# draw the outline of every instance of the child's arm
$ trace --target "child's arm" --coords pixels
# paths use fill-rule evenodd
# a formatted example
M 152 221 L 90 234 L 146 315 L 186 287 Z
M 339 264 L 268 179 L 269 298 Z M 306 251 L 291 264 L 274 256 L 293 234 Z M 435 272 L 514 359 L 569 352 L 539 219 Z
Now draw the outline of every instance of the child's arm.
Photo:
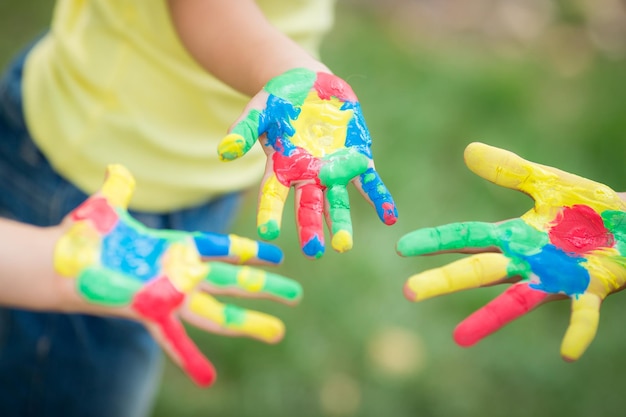
M 69 291 L 69 284 L 64 287 L 60 286 L 63 282 L 59 276 L 55 274 L 53 267 L 53 254 L 55 244 L 64 231 L 60 226 L 43 228 L 29 225 L 0 217 L 0 305 L 37 310 L 70 310 L 77 307 L 81 300 L 74 291 Z
M 331 72 L 328 68 L 313 57 L 297 44 L 270 24 L 253 0 L 226 1 L 222 0 L 168 0 L 173 23 L 183 44 L 200 65 L 212 74 L 230 86 L 247 95 L 252 96 L 259 92 L 270 79 L 290 69 L 300 67 L 318 71 Z

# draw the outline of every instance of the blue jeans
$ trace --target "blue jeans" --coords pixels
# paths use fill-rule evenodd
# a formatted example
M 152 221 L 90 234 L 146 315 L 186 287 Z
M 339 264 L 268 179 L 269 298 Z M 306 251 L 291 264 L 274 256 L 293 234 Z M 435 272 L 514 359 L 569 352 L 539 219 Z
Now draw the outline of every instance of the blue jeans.
M 72 314 L 51 314 L 4 308 L 0 310 L 0 416 L 135 417 L 149 415 L 159 383 L 162 361 L 160 350 L 143 326 L 128 320 Z M 30 138 L 22 110 L 21 77 L 25 52 L 10 67 L 0 82 L 0 216 L 40 226 L 57 225 L 66 214 L 88 197 L 56 173 Z M 240 201 L 240 193 L 224 196 L 199 207 L 173 213 L 155 214 L 132 212 L 133 216 L 150 227 L 223 232 L 230 225 Z

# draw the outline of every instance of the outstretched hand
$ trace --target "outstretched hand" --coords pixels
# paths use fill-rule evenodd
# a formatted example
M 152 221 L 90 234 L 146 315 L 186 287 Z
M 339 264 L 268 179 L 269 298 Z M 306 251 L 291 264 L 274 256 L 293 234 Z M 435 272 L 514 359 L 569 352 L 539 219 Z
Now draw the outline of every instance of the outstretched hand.
M 262 239 L 271 240 L 279 236 L 284 205 L 291 185 L 295 188 L 296 219 L 300 243 L 305 256 L 319 258 L 325 250 L 323 223 L 324 216 L 332 236 L 331 245 L 338 252 L 348 251 L 353 246 L 351 217 L 347 186 L 351 181 L 361 193 L 375 208 L 380 219 L 387 225 L 394 224 L 397 218 L 395 203 L 374 167 L 371 150 L 371 138 L 365 123 L 357 97 L 347 83 L 334 75 L 300 68 L 288 71 L 270 81 L 250 103 L 244 114 L 219 145 L 218 152 L 222 160 L 229 161 L 243 156 L 259 138 L 268 157 L 265 175 L 261 186 L 257 218 L 258 232 Z
M 453 334 L 456 342 L 464 347 L 472 345 L 521 315 L 548 301 L 570 297 L 572 306 L 570 322 L 561 345 L 561 356 L 570 362 L 580 358 L 594 338 L 598 327 L 600 306 L 605 297 L 624 288 L 626 281 L 626 205 L 620 195 L 607 186 L 554 168 L 527 161 L 510 152 L 478 143 L 472 143 L 465 150 L 465 162 L 473 172 L 498 185 L 523 192 L 534 198 L 535 206 L 519 218 L 498 223 L 467 222 L 417 230 L 402 237 L 397 244 L 397 250 L 403 257 L 448 252 L 479 253 L 444 266 L 420 273 L 409 278 L 405 286 L 405 296 L 413 302 L 458 291 L 501 283 L 513 284 L 503 293 L 460 323 Z
M 198 385 L 208 386 L 215 380 L 215 370 L 186 333 L 179 317 L 203 329 L 221 334 L 249 336 L 269 343 L 278 342 L 284 335 L 284 324 L 275 317 L 218 302 L 212 295 L 245 296 L 259 298 L 269 298 L 292 304 L 299 300 L 302 291 L 299 284 L 284 277 L 246 266 L 236 266 L 228 263 L 246 263 L 250 262 L 276 264 L 282 261 L 282 252 L 275 246 L 230 235 L 150 229 L 132 218 L 126 209 L 134 188 L 134 180 L 128 171 L 118 164 L 108 167 L 105 183 L 99 192 L 91 197 L 71 213 L 63 223 L 67 231 L 57 242 L 54 257 L 57 274 L 75 280 L 75 289 L 87 303 L 102 307 L 102 311 L 142 321 L 170 355 Z

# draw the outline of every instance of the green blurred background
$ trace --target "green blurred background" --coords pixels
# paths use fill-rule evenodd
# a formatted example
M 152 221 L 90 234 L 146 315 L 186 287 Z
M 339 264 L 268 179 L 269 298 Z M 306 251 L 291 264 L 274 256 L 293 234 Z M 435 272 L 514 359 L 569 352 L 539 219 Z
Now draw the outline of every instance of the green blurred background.
M 462 151 L 469 142 L 480 141 L 514 151 L 527 159 L 553 166 L 605 183 L 620 191 L 626 189 L 626 8 L 621 0 L 420 0 L 352 1 L 339 2 L 336 26 L 323 45 L 324 62 L 353 86 L 361 101 L 373 138 L 376 165 L 395 198 L 401 215 L 395 227 L 382 226 L 372 209 L 351 190 L 356 244 L 351 252 L 340 255 L 330 252 L 318 261 L 308 261 L 299 253 L 292 210 L 286 210 L 283 235 L 277 241 L 286 251 L 286 261 L 277 271 L 300 281 L 306 290 L 304 300 L 295 308 L 248 300 L 239 304 L 274 314 L 284 319 L 288 330 L 284 341 L 272 347 L 246 339 L 232 339 L 190 331 L 219 370 L 219 382 L 209 390 L 197 389 L 177 368 L 168 363 L 154 416 L 316 416 L 406 417 L 411 416 L 621 416 L 626 372 L 626 336 L 621 317 L 626 315 L 626 294 L 610 297 L 603 307 L 598 336 L 580 361 L 569 365 L 559 358 L 559 344 L 568 322 L 569 304 L 564 302 L 543 306 L 468 350 L 455 346 L 450 335 L 458 322 L 504 289 L 498 286 L 411 304 L 402 297 L 402 285 L 409 275 L 457 259 L 458 255 L 405 259 L 396 256 L 393 246 L 400 236 L 416 228 L 466 220 L 495 221 L 519 215 L 532 206 L 529 197 L 497 187 L 471 174 L 463 164 Z M 4 67 L 12 55 L 48 24 L 52 1 L 0 0 L 0 64 Z M 250 195 L 235 227 L 238 234 L 254 237 L 254 195 Z

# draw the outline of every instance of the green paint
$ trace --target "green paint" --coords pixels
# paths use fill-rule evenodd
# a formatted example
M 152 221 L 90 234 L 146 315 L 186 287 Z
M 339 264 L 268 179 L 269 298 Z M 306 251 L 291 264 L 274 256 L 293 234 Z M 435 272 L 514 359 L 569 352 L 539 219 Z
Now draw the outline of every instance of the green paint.
M 320 170 L 319 176 L 321 184 L 327 187 L 331 187 L 335 185 L 347 185 L 352 179 L 366 171 L 368 167 L 369 161 L 367 157 L 359 152 L 351 148 L 347 148 L 339 150 L 323 159 L 324 163 Z
M 532 274 L 532 269 L 529 263 L 522 259 L 518 258 L 512 258 L 507 267 L 507 277 L 520 276 L 525 280 L 529 280 Z
M 621 255 L 626 255 L 626 213 L 621 211 L 607 210 L 601 214 L 604 225 L 614 236 L 615 240 L 615 247 Z
M 498 237 L 502 242 L 499 246 L 505 254 L 511 257 L 522 255 L 527 256 L 535 254 L 541 251 L 544 246 L 549 243 L 549 235 L 544 231 L 540 231 L 529 225 L 521 219 L 515 219 L 502 223 L 497 226 Z
M 223 312 L 224 318 L 224 323 L 225 327 L 236 327 L 241 326 L 245 322 L 246 316 L 246 312 L 243 308 L 229 304 L 225 304 Z
M 298 107 L 303 105 L 317 78 L 317 74 L 313 71 L 303 68 L 294 68 L 270 80 L 266 85 L 264 89 L 269 93 L 273 95 L 281 98 Z
M 548 241 L 547 233 L 536 230 L 520 219 L 515 219 L 497 225 L 483 222 L 472 222 L 454 223 L 432 228 L 419 229 L 402 237 L 397 244 L 397 250 L 403 256 L 412 256 L 428 254 L 448 250 L 459 250 L 467 248 L 476 248 L 499 247 L 508 256 L 519 254 L 528 255 L 538 252 Z
M 302 294 L 302 288 L 300 284 L 292 280 L 282 276 L 265 271 L 265 280 L 261 293 L 269 294 L 288 301 L 292 301 L 298 299 Z M 209 273 L 207 277 L 207 281 L 212 284 L 221 288 L 242 288 L 238 282 L 238 274 L 242 267 L 240 266 L 217 262 L 211 262 Z
M 336 185 L 329 188 L 328 187 L 326 196 L 329 203 L 330 211 L 329 216 L 330 216 L 332 231 L 334 235 L 341 230 L 345 230 L 351 235 L 353 234 L 352 225 L 350 214 L 350 210 L 349 195 L 346 187 L 342 185 Z
M 260 237 L 265 240 L 273 240 L 277 238 L 280 234 L 280 227 L 277 221 L 271 220 L 264 224 L 258 226 L 257 231 Z
M 222 141 L 218 147 L 218 153 L 223 160 L 232 160 L 237 158 L 249 151 L 256 142 L 259 135 L 259 122 L 261 113 L 257 109 L 252 109 L 246 116 L 246 117 L 234 126 L 229 135 L 238 135 L 237 139 L 235 139 L 231 136 L 228 141 Z
M 110 270 L 98 267 L 91 267 L 83 270 L 79 275 L 77 279 L 77 284 L 78 290 L 88 301 L 109 306 L 121 306 L 131 304 L 134 294 L 140 290 L 142 286 L 142 282 L 133 279 L 123 274 L 117 273 Z

